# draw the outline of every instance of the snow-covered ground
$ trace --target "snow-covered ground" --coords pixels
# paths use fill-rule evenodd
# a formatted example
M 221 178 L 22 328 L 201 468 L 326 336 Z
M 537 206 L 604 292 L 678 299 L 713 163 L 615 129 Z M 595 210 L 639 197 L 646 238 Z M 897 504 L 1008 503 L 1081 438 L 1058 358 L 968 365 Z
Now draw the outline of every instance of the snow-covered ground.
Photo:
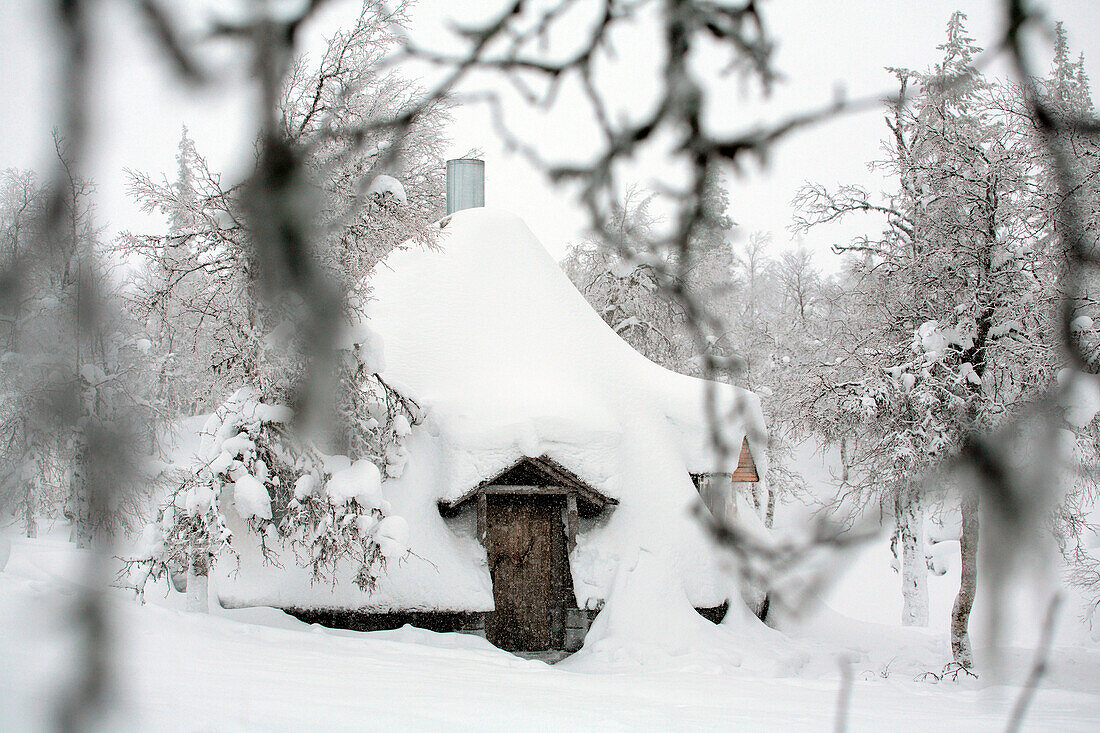
M 946 636 L 948 613 L 958 585 L 957 544 L 945 548 L 944 575 L 929 577 L 931 623 L 927 631 L 900 627 L 900 583 L 885 536 L 854 552 L 813 611 L 781 633 L 743 616 L 716 628 L 693 613 L 678 615 L 677 606 L 655 602 L 668 578 L 650 588 L 631 586 L 605 608 L 585 649 L 555 666 L 515 657 L 476 637 L 406 628 L 390 632 L 356 633 L 306 625 L 274 609 L 223 609 L 214 602 L 208 615 L 184 612 L 185 598 L 162 583 L 149 589 L 144 607 L 121 589 L 108 593 L 114 641 L 111 681 L 119 702 L 109 729 L 162 731 L 343 730 L 809 731 L 832 730 L 844 664 L 852 675 L 849 731 L 1001 731 L 1030 667 L 1051 579 L 1031 576 L 1010 597 L 1007 631 L 996 657 L 983 647 L 986 601 L 979 593 L 973 624 L 978 651 L 978 679 L 919 681 L 924 672 L 940 672 L 950 657 Z M 57 526 L 36 541 L 16 536 L 14 528 L 0 529 L 0 732 L 50 728 L 61 696 L 69 689 L 76 638 L 72 605 L 82 588 L 85 554 L 67 541 L 68 527 Z M 1064 602 L 1051 662 L 1027 714 L 1024 730 L 1100 731 L 1100 633 L 1081 623 L 1079 598 Z M 827 493 L 830 458 L 806 450 L 797 457 L 799 468 Z M 200 417 L 182 423 L 173 453 L 176 460 L 195 452 Z M 791 527 L 805 522 L 807 507 L 780 505 L 776 524 Z
M 830 730 L 836 712 L 841 659 L 849 659 L 852 676 L 850 731 L 1002 730 L 1032 656 L 1028 649 L 1013 646 L 999 654 L 1005 671 L 999 675 L 980 654 L 979 679 L 937 683 L 914 680 L 921 671 L 938 671 L 949 657 L 942 630 L 917 631 L 898 627 L 888 549 L 885 542 L 869 545 L 828 595 L 829 604 L 787 635 L 738 623 L 719 630 L 719 647 L 704 650 L 685 642 L 681 653 L 662 645 L 583 652 L 555 666 L 513 657 L 474 637 L 417 630 L 365 633 L 324 630 L 267 609 L 214 610 L 209 616 L 185 613 L 181 595 L 152 591 L 148 605 L 140 606 L 120 590 L 109 596 L 115 642 L 112 677 L 120 702 L 111 727 L 150 730 L 711 730 Z M 70 606 L 81 586 L 82 552 L 70 546 L 61 527 L 34 541 L 10 536 L 12 551 L 0 581 L 0 730 L 35 730 L 48 727 L 71 670 L 74 635 Z M 1074 642 L 1054 649 L 1049 670 L 1028 713 L 1024 730 L 1090 731 L 1100 729 L 1100 649 L 1084 633 Z M 933 618 L 941 618 L 951 573 L 933 582 Z

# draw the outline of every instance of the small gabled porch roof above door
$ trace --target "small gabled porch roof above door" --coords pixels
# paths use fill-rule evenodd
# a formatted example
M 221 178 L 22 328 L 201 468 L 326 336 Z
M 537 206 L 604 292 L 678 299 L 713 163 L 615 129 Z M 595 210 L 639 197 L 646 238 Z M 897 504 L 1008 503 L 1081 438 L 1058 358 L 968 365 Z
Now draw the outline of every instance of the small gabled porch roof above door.
M 439 501 L 440 512 L 446 515 L 452 515 L 459 512 L 469 502 L 482 495 L 501 494 L 534 494 L 572 496 L 576 498 L 578 511 L 586 517 L 597 514 L 606 507 L 618 504 L 618 500 L 604 494 L 586 483 L 566 468 L 544 455 L 536 458 L 527 457 L 520 460 L 501 473 L 483 481 L 456 499 Z

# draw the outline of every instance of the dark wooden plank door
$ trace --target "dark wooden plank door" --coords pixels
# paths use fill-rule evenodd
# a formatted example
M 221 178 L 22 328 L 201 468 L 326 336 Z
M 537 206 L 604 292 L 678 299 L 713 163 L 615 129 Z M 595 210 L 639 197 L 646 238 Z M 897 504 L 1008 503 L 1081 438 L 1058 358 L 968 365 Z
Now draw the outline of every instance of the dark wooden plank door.
M 561 515 L 561 500 L 554 496 L 488 496 L 487 513 L 487 551 L 492 578 L 496 611 L 486 619 L 486 636 L 489 641 L 500 648 L 515 651 L 535 651 L 558 648 L 564 643 L 564 633 L 561 572 L 564 531 Z

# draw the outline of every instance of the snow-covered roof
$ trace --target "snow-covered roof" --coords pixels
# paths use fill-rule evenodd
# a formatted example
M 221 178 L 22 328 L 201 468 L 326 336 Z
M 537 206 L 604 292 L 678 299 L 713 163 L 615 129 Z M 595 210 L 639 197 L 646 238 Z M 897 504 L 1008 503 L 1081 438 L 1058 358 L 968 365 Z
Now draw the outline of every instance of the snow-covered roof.
M 480 493 L 495 485 L 519 486 L 517 478 L 536 485 L 550 485 L 565 490 L 566 494 L 571 494 L 591 512 L 597 513 L 604 508 L 618 504 L 618 500 L 606 496 L 594 489 L 570 471 L 546 456 L 527 457 L 506 471 L 485 479 L 478 485 L 461 496 L 451 500 L 445 499 L 440 501 L 441 508 L 452 513 L 474 498 Z
M 645 359 L 611 330 L 591 308 L 523 222 L 512 214 L 478 207 L 458 212 L 444 220 L 437 248 L 397 250 L 374 270 L 367 322 L 349 330 L 348 343 L 384 341 L 384 379 L 413 398 L 426 410 L 426 420 L 408 436 L 409 465 L 405 473 L 382 487 L 395 512 L 408 519 L 413 559 L 391 567 L 369 599 L 350 583 L 339 583 L 325 599 L 296 568 L 268 576 L 267 582 L 251 581 L 226 590 L 231 602 L 348 607 L 483 610 L 492 608 L 492 588 L 483 553 L 472 532 L 444 524 L 436 504 L 459 501 L 473 488 L 525 458 L 547 457 L 619 505 L 582 528 L 570 560 L 579 603 L 591 605 L 605 598 L 617 566 L 647 548 L 662 557 L 696 606 L 720 605 L 728 594 L 703 531 L 690 512 L 699 499 L 689 474 L 733 471 L 745 436 L 763 474 L 765 430 L 757 396 L 745 390 L 676 374 Z M 706 406 L 710 398 L 723 419 L 723 437 L 730 450 L 720 460 L 714 449 Z
M 641 414 L 664 421 L 679 459 L 694 473 L 719 470 L 711 444 L 705 408 L 708 390 L 713 390 L 720 414 L 739 413 L 735 419 L 724 421 L 733 466 L 744 435 L 762 445 L 764 428 L 756 396 L 744 390 L 680 375 L 656 365 L 631 348 L 601 320 L 522 221 L 512 214 L 480 207 L 457 213 L 447 219 L 436 250 L 406 249 L 394 253 L 375 271 L 368 324 L 385 342 L 386 380 L 403 385 L 430 413 L 452 463 L 444 477 L 442 498 L 453 500 L 482 480 L 525 456 L 548 455 L 604 493 L 616 498 L 629 489 L 619 468 L 619 448 L 628 428 Z M 370 338 L 354 331 L 348 339 Z

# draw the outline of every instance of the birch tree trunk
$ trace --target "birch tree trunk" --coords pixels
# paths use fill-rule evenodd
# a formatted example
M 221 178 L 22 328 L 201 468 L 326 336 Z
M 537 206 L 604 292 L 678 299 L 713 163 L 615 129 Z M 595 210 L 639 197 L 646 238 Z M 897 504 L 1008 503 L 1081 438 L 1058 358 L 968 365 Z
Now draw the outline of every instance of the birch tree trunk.
M 209 609 L 208 596 L 208 569 L 204 562 L 195 561 L 188 567 L 186 591 L 186 608 L 189 612 L 200 613 L 208 613 Z
M 901 549 L 900 561 L 903 599 L 902 624 L 906 626 L 928 626 L 928 614 L 927 564 L 924 548 L 923 522 L 924 518 L 919 491 L 915 486 L 908 486 L 899 494 L 896 503 L 897 536 Z
M 37 537 L 38 531 L 36 508 L 38 489 L 37 477 L 32 477 L 26 481 L 26 492 L 23 499 L 23 518 L 26 537 L 32 539 Z
M 6 536 L 0 535 L 0 572 L 3 572 L 4 568 L 5 568 L 11 553 L 11 541 Z
M 92 543 L 91 515 L 87 493 L 86 479 L 83 473 L 84 467 L 83 456 L 78 456 L 69 481 L 69 493 L 66 514 L 71 522 L 70 540 L 79 548 L 84 549 L 90 548 Z
M 842 484 L 847 485 L 849 480 L 849 457 L 848 442 L 847 438 L 841 438 L 840 443 L 841 477 Z
M 961 571 L 959 591 L 952 609 L 950 632 L 950 642 L 954 661 L 963 666 L 969 668 L 973 662 L 971 645 L 968 632 L 968 624 L 976 592 L 977 572 L 977 553 L 979 534 L 978 501 L 977 496 L 970 494 L 963 497 L 961 508 L 961 525 L 960 548 Z
M 766 499 L 764 496 L 763 482 L 756 482 L 752 488 L 752 496 L 755 509 L 759 515 L 764 511 L 766 504 Z

